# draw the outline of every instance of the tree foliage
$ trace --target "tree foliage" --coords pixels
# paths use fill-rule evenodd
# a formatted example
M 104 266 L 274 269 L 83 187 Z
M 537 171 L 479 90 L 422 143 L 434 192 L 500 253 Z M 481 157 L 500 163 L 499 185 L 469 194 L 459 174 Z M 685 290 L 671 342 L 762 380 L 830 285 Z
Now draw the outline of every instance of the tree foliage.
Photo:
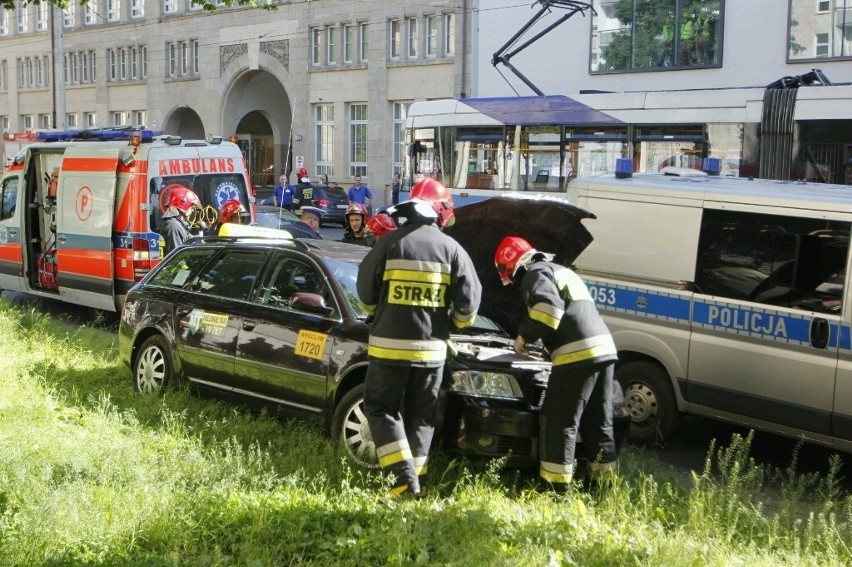
M 215 0 L 193 0 L 193 4 L 200 7 L 204 10 L 210 12 L 214 12 L 218 7 L 222 7 L 222 4 L 226 7 L 241 6 L 249 6 L 266 10 L 277 10 L 277 3 L 252 0 L 224 0 L 221 4 L 217 6 Z M 78 3 L 82 6 L 89 5 L 89 0 L 79 0 L 79 2 L 75 2 L 67 0 L 28 0 L 23 3 L 26 5 L 35 5 L 46 4 L 59 7 L 64 10 L 69 6 Z M 0 7 L 9 11 L 14 11 L 18 3 L 18 0 L 0 0 Z

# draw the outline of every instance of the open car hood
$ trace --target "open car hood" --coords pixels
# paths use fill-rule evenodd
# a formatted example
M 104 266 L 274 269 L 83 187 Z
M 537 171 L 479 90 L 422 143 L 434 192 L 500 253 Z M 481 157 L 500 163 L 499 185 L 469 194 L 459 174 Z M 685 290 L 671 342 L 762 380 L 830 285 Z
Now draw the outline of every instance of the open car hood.
M 479 312 L 495 321 L 514 336 L 517 331 L 517 323 L 525 313 L 525 308 L 516 285 L 503 286 L 498 277 L 494 263 L 494 256 L 498 245 L 505 236 L 521 236 L 540 251 L 554 254 L 555 262 L 569 267 L 594 238 L 581 222 L 585 218 L 596 218 L 594 214 L 565 200 L 552 197 L 511 194 L 456 208 L 454 226 L 444 228 L 444 232 L 458 241 L 470 255 L 483 287 L 483 296 Z

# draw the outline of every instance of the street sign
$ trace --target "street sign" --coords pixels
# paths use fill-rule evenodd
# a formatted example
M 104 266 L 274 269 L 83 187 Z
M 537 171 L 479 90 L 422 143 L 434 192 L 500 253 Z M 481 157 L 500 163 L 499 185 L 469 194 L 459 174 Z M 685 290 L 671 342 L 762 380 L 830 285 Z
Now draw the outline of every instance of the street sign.
M 304 157 L 300 155 L 296 155 L 298 156 L 295 156 L 295 168 L 298 170 L 300 168 L 304 167 Z

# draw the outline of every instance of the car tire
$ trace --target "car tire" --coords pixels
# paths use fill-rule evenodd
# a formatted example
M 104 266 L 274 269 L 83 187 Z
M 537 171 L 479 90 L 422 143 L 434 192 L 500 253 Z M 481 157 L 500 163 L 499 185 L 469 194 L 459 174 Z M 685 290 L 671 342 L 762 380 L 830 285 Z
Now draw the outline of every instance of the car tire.
M 671 439 L 677 430 L 680 417 L 669 377 L 665 370 L 655 362 L 641 360 L 626 363 L 616 368 L 616 376 L 624 391 L 624 400 L 631 418 L 630 431 L 627 439 L 632 443 L 650 447 Z
M 154 335 L 145 340 L 139 349 L 133 361 L 132 374 L 134 390 L 145 393 L 162 391 L 167 388 L 176 386 L 178 382 L 172 358 L 171 351 L 163 335 Z
M 331 429 L 331 439 L 334 445 L 344 452 L 345 456 L 354 463 L 365 468 L 378 468 L 378 461 L 375 450 L 375 445 L 363 410 L 364 394 L 364 383 L 357 385 L 346 393 L 337 405 L 333 415 Z

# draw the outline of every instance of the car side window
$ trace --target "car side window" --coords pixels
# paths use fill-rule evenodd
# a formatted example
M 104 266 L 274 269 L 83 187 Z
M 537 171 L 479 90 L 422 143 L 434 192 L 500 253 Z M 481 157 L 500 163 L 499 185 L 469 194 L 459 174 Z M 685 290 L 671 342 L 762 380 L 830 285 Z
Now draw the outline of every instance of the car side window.
M 210 259 L 215 251 L 199 248 L 185 247 L 177 250 L 174 255 L 168 262 L 163 264 L 150 280 L 149 285 L 178 288 L 183 288 L 198 274 L 201 269 Z
M 769 305 L 790 307 L 825 313 L 840 314 L 844 290 L 845 274 L 852 223 L 820 219 L 707 209 L 704 213 L 699 244 L 695 282 L 699 293 Z
M 192 290 L 201 292 L 205 294 L 239 300 L 246 300 L 251 292 L 267 256 L 267 252 L 262 250 L 226 250 L 206 266 L 199 275 L 190 284 Z
M 13 177 L 6 180 L 3 185 L 2 194 L 2 209 L 0 209 L 0 220 L 14 217 L 16 209 L 18 190 L 18 177 Z
M 320 295 L 327 306 L 335 307 L 331 292 L 321 272 L 313 265 L 308 262 L 293 257 L 279 257 L 271 266 L 260 286 L 257 301 L 262 304 L 282 308 L 292 308 L 291 302 L 294 295 L 299 292 Z

